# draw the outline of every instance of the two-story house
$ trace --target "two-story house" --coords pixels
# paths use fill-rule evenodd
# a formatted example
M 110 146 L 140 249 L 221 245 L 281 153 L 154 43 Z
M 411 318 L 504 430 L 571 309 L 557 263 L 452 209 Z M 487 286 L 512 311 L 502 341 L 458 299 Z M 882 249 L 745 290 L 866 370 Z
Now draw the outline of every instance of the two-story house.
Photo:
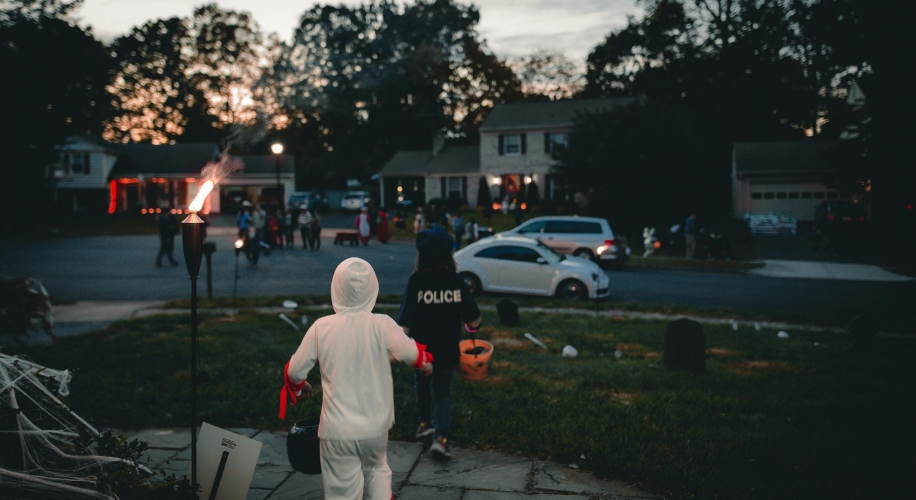
M 59 161 L 49 166 L 48 175 L 54 177 L 56 198 L 62 209 L 76 213 L 152 212 L 158 209 L 184 210 L 199 190 L 201 169 L 210 162 L 217 160 L 221 152 L 216 143 L 192 143 L 160 145 L 142 144 L 116 144 L 88 136 L 73 136 L 59 147 Z M 218 213 L 224 210 L 234 210 L 238 197 L 254 201 L 277 200 L 277 182 L 278 172 L 283 197 L 293 192 L 295 187 L 295 173 L 293 156 L 250 155 L 241 157 L 245 170 L 223 178 L 205 206 L 206 211 Z
M 492 198 L 497 201 L 504 199 L 525 199 L 535 185 L 542 199 L 566 199 L 568 195 L 563 186 L 550 171 L 556 163 L 553 157 L 554 152 L 567 144 L 567 136 L 579 114 L 606 112 L 633 103 L 635 99 L 627 97 L 584 100 L 564 100 L 532 103 L 500 104 L 493 109 L 480 129 L 480 146 L 445 146 L 441 138 L 437 137 L 432 151 L 400 151 L 384 166 L 379 175 L 383 207 L 392 207 L 398 199 L 409 198 L 420 204 L 436 198 L 453 198 L 467 200 L 470 206 L 476 206 L 479 180 L 482 175 L 490 189 Z

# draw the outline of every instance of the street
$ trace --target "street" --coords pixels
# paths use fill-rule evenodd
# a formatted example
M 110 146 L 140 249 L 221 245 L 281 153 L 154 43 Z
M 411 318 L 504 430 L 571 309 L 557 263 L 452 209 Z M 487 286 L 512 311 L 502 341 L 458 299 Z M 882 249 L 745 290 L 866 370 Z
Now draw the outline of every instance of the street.
M 915 317 L 916 311 L 912 306 L 916 293 L 916 282 L 881 282 L 778 278 L 707 273 L 628 269 L 609 271 L 611 279 L 611 300 L 703 307 L 719 306 L 773 312 L 783 311 L 848 315 L 868 312 L 897 317 Z M 159 242 L 156 235 L 110 236 L 0 243 L 0 274 L 7 276 L 27 276 L 41 280 L 58 303 L 80 300 L 161 300 L 189 297 L 189 288 L 180 239 L 176 239 L 175 257 L 180 265 L 156 268 L 154 264 Z M 324 239 L 320 252 L 304 251 L 300 248 L 275 250 L 270 257 L 262 257 L 257 267 L 250 267 L 243 254 L 239 259 L 239 296 L 327 294 L 335 266 L 346 257 L 357 256 L 369 261 L 378 275 L 381 293 L 402 294 L 414 264 L 415 249 L 410 243 L 394 242 L 383 245 L 372 239 L 368 247 L 333 246 L 330 239 Z M 214 296 L 231 296 L 233 292 L 233 271 L 235 260 L 232 236 L 210 236 L 217 246 L 212 263 Z M 198 283 L 201 296 L 206 294 L 205 263 Z

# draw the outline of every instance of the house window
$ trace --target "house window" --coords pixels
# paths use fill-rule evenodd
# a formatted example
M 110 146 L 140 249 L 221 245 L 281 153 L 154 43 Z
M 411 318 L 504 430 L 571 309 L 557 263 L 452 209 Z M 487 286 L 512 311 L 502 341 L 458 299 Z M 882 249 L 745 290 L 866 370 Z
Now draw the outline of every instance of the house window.
M 759 200 L 762 199 L 762 193 L 752 193 L 751 197 L 755 200 Z
M 812 197 L 812 192 L 802 192 L 801 194 L 801 198 L 804 199 L 811 199 Z
M 814 192 L 814 199 L 824 199 L 825 197 L 825 193 L 823 192 Z
M 462 177 L 447 177 L 446 180 L 446 197 L 450 199 L 462 199 Z
M 567 146 L 568 142 L 567 133 L 551 133 L 547 132 L 544 134 L 545 138 L 545 153 L 552 154 Z
M 797 192 L 789 192 L 788 194 L 788 198 L 791 199 L 799 199 L 799 193 Z
M 504 135 L 503 153 L 506 155 L 521 155 L 521 137 L 517 133 L 512 135 Z
M 90 157 L 89 153 L 70 153 L 69 155 L 70 171 L 73 173 L 90 174 Z
M 774 199 L 774 193 L 772 192 L 766 192 L 768 193 L 764 193 L 764 199 Z
M 779 192 L 777 193 L 776 194 L 776 198 L 779 199 L 786 199 L 787 195 L 785 192 Z

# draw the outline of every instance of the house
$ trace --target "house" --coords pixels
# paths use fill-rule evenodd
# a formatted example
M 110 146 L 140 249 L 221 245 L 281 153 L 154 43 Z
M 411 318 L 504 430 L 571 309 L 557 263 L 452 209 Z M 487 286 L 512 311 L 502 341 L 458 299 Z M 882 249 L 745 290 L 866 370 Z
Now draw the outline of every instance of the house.
M 379 172 L 382 207 L 391 207 L 396 200 L 407 198 L 421 204 L 436 198 L 466 199 L 471 206 L 476 205 L 479 180 L 483 175 L 494 200 L 511 199 L 523 200 L 530 194 L 531 182 L 536 186 L 542 199 L 568 199 L 563 184 L 550 173 L 554 165 L 553 152 L 567 143 L 567 136 L 578 114 L 604 112 L 633 103 L 634 98 L 609 98 L 585 100 L 564 100 L 532 103 L 500 104 L 493 109 L 480 129 L 480 146 L 446 146 L 441 136 L 435 139 L 432 151 L 400 151 Z
M 59 162 L 50 166 L 50 172 L 56 183 L 56 197 L 59 204 L 76 213 L 110 213 L 164 209 L 185 210 L 199 190 L 201 169 L 209 163 L 219 159 L 220 147 L 211 143 L 195 143 L 162 145 L 140 144 L 114 144 L 89 136 L 70 137 L 59 149 L 61 153 Z M 292 156 L 240 156 L 245 166 L 243 171 L 223 178 L 218 186 L 219 196 L 211 196 L 203 211 L 218 213 L 224 209 L 228 211 L 234 210 L 242 199 L 256 201 L 277 202 L 277 177 L 283 193 L 293 193 L 295 182 L 294 162 Z
M 766 142 L 749 142 L 735 143 L 733 148 L 732 181 L 733 216 L 740 219 L 745 213 L 774 213 L 788 215 L 804 221 L 814 220 L 815 207 L 826 199 L 851 199 L 851 194 L 830 188 L 825 180 L 836 174 L 830 163 L 830 154 L 842 142 L 838 140 L 809 140 Z

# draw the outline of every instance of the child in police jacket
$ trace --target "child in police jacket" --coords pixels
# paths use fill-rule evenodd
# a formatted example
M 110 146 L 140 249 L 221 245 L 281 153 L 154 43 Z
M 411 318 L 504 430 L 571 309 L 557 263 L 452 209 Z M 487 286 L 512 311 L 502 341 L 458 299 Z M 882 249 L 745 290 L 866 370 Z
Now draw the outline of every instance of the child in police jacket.
M 449 458 L 448 432 L 450 420 L 450 391 L 451 379 L 459 360 L 459 342 L 462 336 L 461 325 L 470 331 L 476 331 L 481 322 L 480 311 L 466 283 L 456 274 L 456 264 L 452 253 L 455 241 L 441 228 L 436 227 L 420 232 L 417 239 L 418 256 L 416 270 L 409 280 L 397 321 L 417 342 L 428 345 L 428 350 L 436 358 L 436 371 L 430 374 L 419 371 L 415 373 L 415 385 L 420 423 L 416 435 L 418 439 L 432 435 L 434 439 L 430 451 L 441 458 Z M 433 406 L 435 410 L 435 419 L 433 422 Z
M 408 338 L 400 327 L 387 315 L 371 314 L 378 294 L 378 281 L 373 269 L 365 260 L 350 257 L 339 265 L 334 274 L 331 287 L 332 304 L 336 314 L 316 320 L 305 335 L 298 349 L 287 364 L 285 372 L 285 385 L 281 393 L 281 418 L 285 418 L 285 408 L 287 396 L 296 402 L 295 395 L 312 396 L 312 388 L 305 380 L 310 370 L 319 363 L 323 394 L 319 429 L 321 465 L 325 500 L 362 500 L 364 489 L 370 500 L 388 500 L 392 498 L 391 473 L 387 463 L 387 435 L 394 422 L 393 387 L 390 363 L 392 359 L 404 362 L 425 373 L 432 373 L 432 357 L 423 346 Z

